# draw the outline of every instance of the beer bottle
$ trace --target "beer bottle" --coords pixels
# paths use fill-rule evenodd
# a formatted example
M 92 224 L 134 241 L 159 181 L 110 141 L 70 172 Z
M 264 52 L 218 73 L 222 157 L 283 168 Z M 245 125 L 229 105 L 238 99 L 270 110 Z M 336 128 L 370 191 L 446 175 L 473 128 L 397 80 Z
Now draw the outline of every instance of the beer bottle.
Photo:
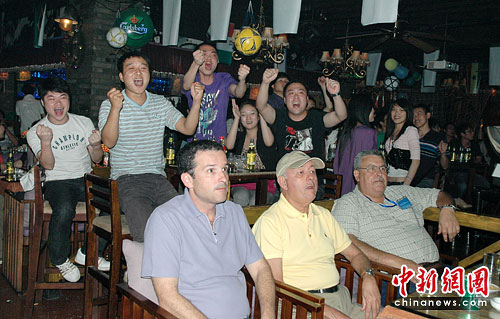
M 225 145 L 225 141 L 224 136 L 220 136 L 220 143 L 222 146 L 225 153 L 227 153 L 227 147 Z
M 451 150 L 451 157 L 450 161 L 453 162 L 455 162 L 457 160 L 456 157 L 456 149 L 454 146 Z
M 109 148 L 103 144 L 101 144 L 101 145 L 103 152 L 103 167 L 109 167 L 109 156 L 110 158 Z
M 467 148 L 466 149 L 466 162 L 469 162 L 471 159 L 472 155 L 471 148 L 469 147 Z
M 166 163 L 169 167 L 170 166 L 175 164 L 175 147 L 172 136 L 170 136 L 168 140 L 167 148 L 166 153 Z
M 251 172 L 255 171 L 256 161 L 256 154 L 254 140 L 255 139 L 251 139 L 247 153 L 247 170 Z
M 8 159 L 7 164 L 7 172 L 6 181 L 11 182 L 15 180 L 15 172 L 13 156 L 13 152 L 12 147 L 9 151 Z

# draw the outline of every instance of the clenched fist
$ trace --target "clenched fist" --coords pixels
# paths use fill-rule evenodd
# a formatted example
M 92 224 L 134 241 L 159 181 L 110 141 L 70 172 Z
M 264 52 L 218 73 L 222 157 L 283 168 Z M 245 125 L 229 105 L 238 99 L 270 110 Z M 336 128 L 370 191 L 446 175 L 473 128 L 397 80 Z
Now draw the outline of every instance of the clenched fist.
M 193 82 L 191 86 L 191 95 L 193 99 L 193 101 L 200 102 L 203 96 L 203 94 L 205 87 L 199 82 Z
M 248 75 L 250 72 L 250 67 L 244 64 L 242 64 L 239 66 L 238 75 L 238 80 L 241 81 L 245 80 Z
M 338 94 L 340 90 L 340 83 L 337 81 L 332 79 L 328 79 L 327 82 L 327 89 L 330 94 Z
M 90 146 L 95 147 L 93 146 L 97 146 L 101 144 L 101 139 L 100 134 L 98 130 L 93 130 L 91 135 L 90 135 L 88 139 Z
M 107 92 L 107 96 L 110 101 L 111 105 L 111 109 L 121 110 L 123 106 L 123 103 L 124 97 L 122 93 L 119 89 L 113 88 Z
M 37 126 L 36 133 L 39 138 L 40 138 L 41 142 L 43 142 L 50 143 L 53 137 L 53 134 L 52 129 L 42 124 L 41 124 Z
M 199 50 L 194 51 L 193 54 L 193 59 L 195 63 L 199 66 L 201 66 L 205 61 L 205 55 L 202 51 L 198 49 Z
M 262 83 L 267 84 L 268 84 L 275 80 L 279 72 L 279 70 L 277 69 L 275 69 L 267 68 L 263 74 Z
M 323 89 L 326 87 L 327 78 L 323 76 L 319 76 L 321 77 L 318 77 L 317 81 L 320 87 Z

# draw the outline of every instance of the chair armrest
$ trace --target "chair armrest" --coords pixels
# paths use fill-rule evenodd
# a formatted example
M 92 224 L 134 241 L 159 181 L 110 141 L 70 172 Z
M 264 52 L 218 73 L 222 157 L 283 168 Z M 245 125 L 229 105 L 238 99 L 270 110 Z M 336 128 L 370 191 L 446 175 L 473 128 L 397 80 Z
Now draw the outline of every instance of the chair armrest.
M 176 319 L 176 317 L 163 308 L 157 305 L 132 288 L 131 288 L 125 283 L 121 283 L 117 285 L 118 292 L 123 295 L 123 300 L 120 311 L 121 315 L 121 319 L 137 319 L 141 318 L 147 319 L 151 318 L 162 319 Z

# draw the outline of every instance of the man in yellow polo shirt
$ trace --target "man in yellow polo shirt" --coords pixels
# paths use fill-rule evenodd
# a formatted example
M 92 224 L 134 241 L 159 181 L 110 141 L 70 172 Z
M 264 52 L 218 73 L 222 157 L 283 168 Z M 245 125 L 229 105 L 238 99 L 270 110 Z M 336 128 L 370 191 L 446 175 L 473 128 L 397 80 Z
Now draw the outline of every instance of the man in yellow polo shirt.
M 380 295 L 369 260 L 351 241 L 346 233 L 328 210 L 312 203 L 316 195 L 318 184 L 316 169 L 324 169 L 324 161 L 316 157 L 312 158 L 300 151 L 294 151 L 283 156 L 277 165 L 276 174 L 282 193 L 279 201 L 270 207 L 257 221 L 253 228 L 257 242 L 269 263 L 275 279 L 319 295 L 325 298 L 325 318 L 375 318 L 380 308 Z M 336 253 L 342 253 L 351 263 L 353 267 L 363 277 L 363 305 L 353 304 L 347 288 L 339 284 L 339 274 L 335 265 L 334 257 Z

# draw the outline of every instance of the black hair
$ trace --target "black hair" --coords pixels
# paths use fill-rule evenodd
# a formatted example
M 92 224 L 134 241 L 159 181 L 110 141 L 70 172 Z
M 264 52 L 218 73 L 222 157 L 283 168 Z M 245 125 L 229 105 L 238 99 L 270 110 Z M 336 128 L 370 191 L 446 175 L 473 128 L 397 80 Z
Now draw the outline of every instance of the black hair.
M 426 114 L 428 113 L 432 113 L 432 110 L 430 105 L 426 104 L 418 104 L 414 106 L 413 109 L 414 110 L 418 108 L 422 108 Z
M 286 93 L 288 88 L 291 84 L 298 83 L 304 86 L 304 89 L 305 87 L 307 97 L 309 97 L 308 90 L 307 86 L 303 83 L 299 81 L 295 80 L 291 81 L 289 81 L 285 86 L 283 90 L 283 95 L 286 96 Z
M 456 127 L 456 133 L 459 139 L 461 138 L 461 134 L 464 133 L 465 133 L 466 130 L 469 129 L 473 130 L 474 129 L 470 123 L 465 122 L 463 123 L 462 123 Z
M 443 126 L 443 130 L 444 129 L 446 130 L 449 125 L 452 125 L 455 129 L 456 131 L 456 125 L 452 122 L 448 122 Z
M 124 61 L 130 58 L 135 57 L 143 58 L 146 62 L 148 66 L 149 69 L 150 67 L 150 60 L 148 56 L 144 53 L 140 51 L 130 51 L 125 53 L 119 58 L 117 62 L 117 66 L 119 73 L 123 73 Z
M 432 130 L 433 129 L 437 127 L 440 129 L 441 129 L 441 127 L 438 121 L 439 120 L 433 119 L 435 118 L 430 118 L 428 121 L 429 126 Z
M 215 49 L 217 54 L 218 54 L 217 51 L 216 44 L 215 42 L 205 41 L 199 44 L 195 47 L 194 51 L 198 50 L 202 47 L 200 46 L 207 45 L 213 47 Z
M 206 151 L 224 151 L 221 145 L 213 141 L 207 140 L 201 140 L 199 141 L 194 141 L 187 144 L 180 150 L 177 156 L 178 168 L 179 174 L 186 173 L 191 174 L 194 178 L 194 170 L 196 165 L 195 161 L 195 157 L 197 152 Z
M 355 94 L 351 99 L 349 103 L 347 108 L 348 116 L 340 130 L 337 141 L 337 147 L 339 150 L 339 161 L 341 159 L 344 151 L 347 145 L 352 142 L 351 137 L 353 131 L 359 122 L 363 125 L 370 127 L 369 116 L 373 108 L 373 102 L 370 96 L 363 94 Z M 338 162 L 340 165 L 340 161 Z
M 70 102 L 71 100 L 71 93 L 70 88 L 66 81 L 60 78 L 56 77 L 52 78 L 49 78 L 42 82 L 41 88 L 40 88 L 39 92 L 41 100 L 43 101 L 45 96 L 47 95 L 49 91 L 59 93 L 65 93 L 69 96 Z
M 27 83 L 25 83 L 22 88 L 22 92 L 26 95 L 30 94 L 33 95 L 35 91 L 35 87 L 31 84 Z
M 273 93 L 273 91 L 272 87 L 279 79 L 283 78 L 287 78 L 289 81 L 289 77 L 287 73 L 283 72 L 278 72 L 276 79 L 275 79 L 270 83 L 269 88 L 269 93 Z
M 402 128 L 399 132 L 397 136 L 394 137 L 393 143 L 405 132 L 407 127 L 413 125 L 413 111 L 412 107 L 410 103 L 407 99 L 402 98 L 396 100 L 391 106 L 388 113 L 389 113 L 388 118 L 386 125 L 386 131 L 384 139 L 384 143 L 391 137 L 394 132 L 395 128 L 395 123 L 393 122 L 391 114 L 394 107 L 396 105 L 400 106 L 405 111 L 406 115 L 406 120 Z
M 256 105 L 254 101 L 250 99 L 243 99 L 245 100 L 241 100 L 239 104 L 238 103 L 240 111 L 241 109 L 244 105 L 250 105 L 254 107 L 255 109 L 256 107 Z

